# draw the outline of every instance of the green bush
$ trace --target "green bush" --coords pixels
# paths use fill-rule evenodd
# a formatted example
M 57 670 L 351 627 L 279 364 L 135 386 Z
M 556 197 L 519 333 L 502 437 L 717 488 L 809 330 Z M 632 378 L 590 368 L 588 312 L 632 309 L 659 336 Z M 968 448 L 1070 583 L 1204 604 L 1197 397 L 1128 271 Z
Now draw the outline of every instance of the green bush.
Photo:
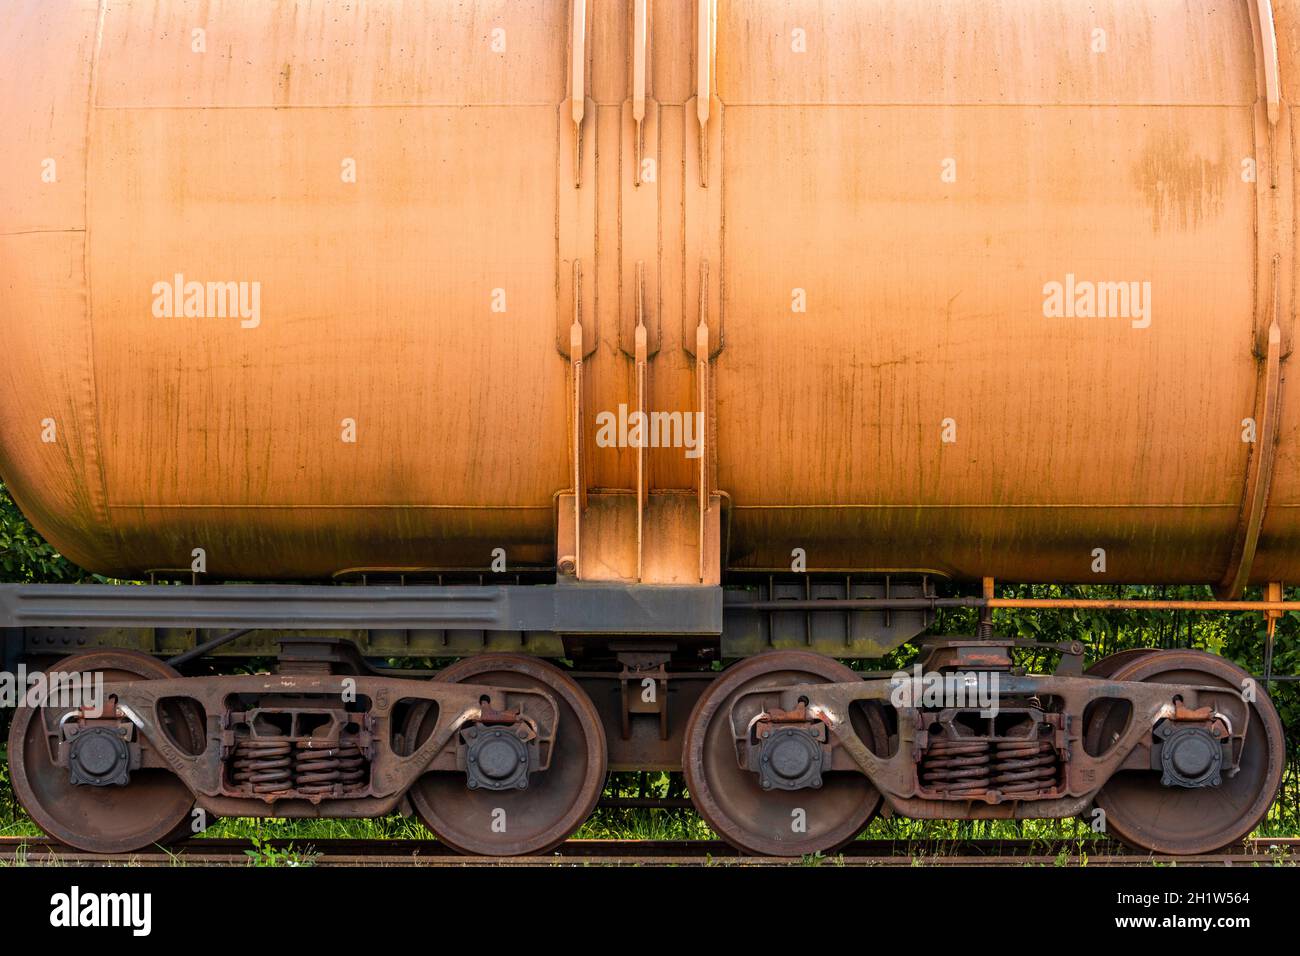
M 42 583 L 57 582 L 61 583 L 93 580 L 94 576 L 72 564 L 39 536 L 16 506 L 3 482 L 0 482 L 0 581 L 11 583 L 37 582 Z

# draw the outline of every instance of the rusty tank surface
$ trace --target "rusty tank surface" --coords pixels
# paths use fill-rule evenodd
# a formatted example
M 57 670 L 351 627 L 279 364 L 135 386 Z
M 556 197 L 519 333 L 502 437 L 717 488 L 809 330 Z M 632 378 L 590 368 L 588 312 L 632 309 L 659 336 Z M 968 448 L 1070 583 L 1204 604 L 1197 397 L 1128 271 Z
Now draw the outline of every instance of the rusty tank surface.
M 201 547 L 209 575 L 246 579 L 322 579 L 353 568 L 487 568 L 497 547 L 515 564 L 565 565 L 584 579 L 715 583 L 724 569 L 786 570 L 797 547 L 816 570 L 917 569 L 968 579 L 1252 583 L 1300 577 L 1299 407 L 1278 389 L 1293 335 L 1293 153 L 1286 99 L 1296 36 L 1291 3 L 1273 3 L 1266 36 L 1251 2 L 869 2 L 722 0 L 702 16 L 691 2 L 582 4 L 580 32 L 567 2 L 217 4 L 86 2 L 8 4 L 0 28 L 5 67 L 0 324 L 7 344 L 0 418 L 0 472 L 37 528 L 80 565 L 118 576 L 189 567 Z M 621 409 L 678 416 L 687 427 L 671 447 L 646 447 L 600 424 Z
M 0 475 L 35 528 L 85 569 L 148 584 L 0 585 L 0 648 L 7 671 L 21 663 L 100 688 L 97 702 L 48 695 L 15 713 L 7 748 L 15 795 L 41 828 L 66 844 L 116 854 L 175 837 L 197 808 L 220 817 L 419 817 L 444 843 L 471 854 L 537 854 L 565 840 L 603 798 L 607 771 L 667 771 L 715 833 L 748 852 L 799 857 L 840 847 L 882 810 L 918 819 L 1084 818 L 1157 854 L 1202 854 L 1241 840 L 1268 814 L 1286 759 L 1284 729 L 1269 696 L 1277 619 L 1300 608 L 1282 588 L 1300 577 L 1300 406 L 1285 386 L 1295 341 L 1295 153 L 1290 96 L 1300 72 L 1298 0 L 505 0 L 246 3 L 233 0 L 12 0 L 0 9 Z M 1096 659 L 1087 643 L 996 636 L 991 612 L 1039 607 L 1262 612 L 1267 626 L 1261 676 L 1202 650 L 1126 650 Z M 999 598 L 995 582 L 1213 585 L 1216 600 Z M 920 636 L 915 676 L 851 670 L 923 634 L 946 607 L 978 610 L 975 636 Z

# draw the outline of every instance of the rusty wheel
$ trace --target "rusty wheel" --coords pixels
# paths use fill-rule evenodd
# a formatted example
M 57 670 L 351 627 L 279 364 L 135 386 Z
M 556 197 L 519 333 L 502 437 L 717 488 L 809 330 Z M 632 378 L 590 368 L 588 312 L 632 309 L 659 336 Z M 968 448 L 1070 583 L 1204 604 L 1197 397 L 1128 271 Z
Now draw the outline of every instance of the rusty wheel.
M 774 692 L 762 698 L 764 708 L 779 707 L 779 689 L 795 684 L 848 682 L 860 679 L 850 668 L 832 659 L 807 651 L 768 651 L 732 665 L 701 695 L 685 729 L 683 768 L 693 804 L 715 832 L 733 846 L 750 853 L 781 856 L 801 856 L 835 849 L 852 839 L 868 823 L 882 804 L 881 794 L 865 776 L 855 772 L 827 773 L 819 789 L 763 790 L 758 775 L 740 766 L 729 714 L 739 697 L 769 688 Z M 879 754 L 887 744 L 884 723 L 877 709 L 854 709 L 854 727 L 867 746 Z
M 45 708 L 19 707 L 13 719 L 9 739 L 10 770 L 15 796 L 36 824 L 54 839 L 79 849 L 103 853 L 132 852 L 172 838 L 186 830 L 194 799 L 188 787 L 170 771 L 155 768 L 132 771 L 127 786 L 72 785 L 68 769 L 54 765 L 58 714 L 45 715 Z M 170 666 L 146 654 L 125 650 L 103 650 L 74 655 L 56 663 L 48 670 L 69 673 L 101 673 L 106 683 L 146 679 L 168 679 L 180 676 Z M 204 734 L 203 724 L 192 707 L 177 704 L 162 715 L 170 731 L 186 749 L 200 750 Z
M 1273 705 L 1260 688 L 1257 700 L 1249 705 L 1250 717 L 1238 774 L 1224 777 L 1220 785 L 1192 789 L 1162 784 L 1159 771 L 1123 771 L 1110 778 L 1099 793 L 1095 804 L 1105 811 L 1107 831 L 1129 844 L 1152 852 L 1183 855 L 1212 852 L 1246 837 L 1263 818 L 1280 786 L 1285 760 L 1283 727 Z M 1131 681 L 1220 685 L 1238 690 L 1250 675 L 1228 661 L 1202 651 L 1174 650 L 1134 655 L 1108 676 L 1115 681 Z M 1123 732 L 1128 716 L 1125 708 L 1108 708 L 1095 714 L 1084 733 L 1091 740 L 1105 739 Z
M 585 692 L 555 665 L 523 655 L 491 654 L 461 660 L 442 672 L 437 680 L 549 691 L 559 704 L 560 718 L 549 769 L 531 775 L 526 790 L 469 790 L 464 772 L 432 772 L 424 775 L 412 786 L 408 796 L 421 819 L 443 842 L 464 853 L 505 856 L 544 852 L 561 843 L 592 813 L 605 782 L 607 760 L 606 741 L 597 711 Z M 408 721 L 408 741 L 420 740 L 432 729 L 418 726 L 428 716 L 428 709 L 416 709 Z
M 1152 653 L 1156 653 L 1158 649 L 1150 648 L 1135 648 L 1121 651 L 1108 655 L 1094 662 L 1085 672 L 1087 676 L 1106 678 L 1112 677 L 1116 671 L 1137 659 Z

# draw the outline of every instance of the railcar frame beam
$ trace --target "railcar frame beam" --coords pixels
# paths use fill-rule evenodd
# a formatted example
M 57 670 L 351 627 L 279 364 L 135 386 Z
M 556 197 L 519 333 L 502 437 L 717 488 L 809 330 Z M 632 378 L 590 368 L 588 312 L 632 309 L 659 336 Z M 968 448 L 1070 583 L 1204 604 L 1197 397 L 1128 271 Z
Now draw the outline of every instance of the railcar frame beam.
M 362 628 L 450 629 L 549 632 L 564 634 L 634 634 L 715 636 L 722 633 L 722 589 L 718 587 L 637 586 L 596 584 L 471 586 L 391 586 L 269 585 L 130 586 L 124 585 L 0 585 L 0 628 L 61 627 L 209 627 L 323 630 Z

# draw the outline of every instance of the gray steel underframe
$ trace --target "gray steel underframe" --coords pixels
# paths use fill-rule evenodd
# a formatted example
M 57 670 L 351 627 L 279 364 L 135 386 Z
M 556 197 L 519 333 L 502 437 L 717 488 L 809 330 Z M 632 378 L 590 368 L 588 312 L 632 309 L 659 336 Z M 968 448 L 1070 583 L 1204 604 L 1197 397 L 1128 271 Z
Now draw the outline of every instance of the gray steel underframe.
M 470 586 L 353 586 L 268 584 L 264 585 L 0 585 L 0 628 L 77 627 L 176 627 L 335 630 L 354 628 L 450 629 L 550 632 L 562 634 L 633 634 L 716 636 L 722 633 L 722 588 L 600 584 Z

